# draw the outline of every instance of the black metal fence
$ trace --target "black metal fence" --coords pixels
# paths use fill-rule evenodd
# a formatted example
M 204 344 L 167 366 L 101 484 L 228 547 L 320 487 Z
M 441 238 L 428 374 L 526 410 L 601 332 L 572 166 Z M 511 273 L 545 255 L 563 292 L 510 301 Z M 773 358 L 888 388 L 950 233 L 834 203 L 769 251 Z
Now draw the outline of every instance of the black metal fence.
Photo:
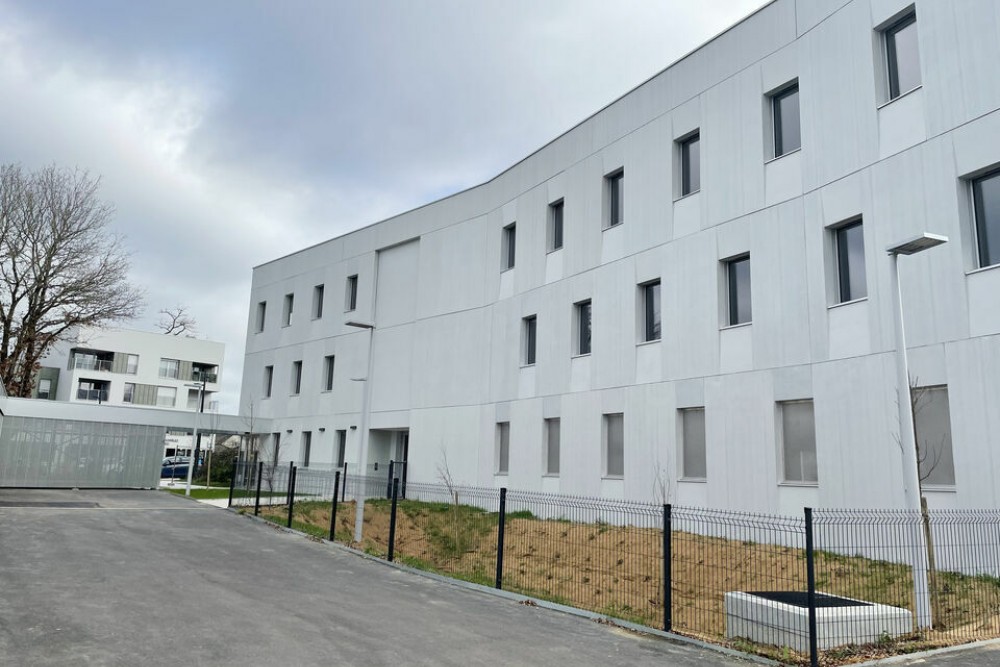
M 372 476 L 249 462 L 238 465 L 229 503 L 290 526 L 424 569 L 794 662 L 835 664 L 860 655 L 873 656 L 1000 636 L 1000 511 L 804 510 L 801 518 L 454 485 L 407 483 L 404 495 L 399 477 Z M 357 498 L 366 499 L 360 535 L 355 532 Z

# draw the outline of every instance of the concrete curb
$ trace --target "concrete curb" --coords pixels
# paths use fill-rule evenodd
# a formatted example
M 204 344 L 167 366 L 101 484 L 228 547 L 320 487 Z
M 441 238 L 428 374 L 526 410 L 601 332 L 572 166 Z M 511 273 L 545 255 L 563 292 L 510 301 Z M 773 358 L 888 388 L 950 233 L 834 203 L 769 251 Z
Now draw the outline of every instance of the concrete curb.
M 856 664 L 850 667 L 871 667 L 875 666 L 905 663 L 909 661 L 923 660 L 945 654 L 958 653 L 991 646 L 1000 646 L 1000 639 L 991 639 L 974 642 L 906 654 L 897 655 Z
M 781 667 L 782 663 L 764 657 L 746 653 L 700 640 L 577 608 L 461 580 L 405 565 L 401 563 L 388 561 L 355 548 L 312 535 L 274 523 L 251 513 L 241 515 L 256 522 L 281 531 L 305 538 L 311 541 L 334 547 L 386 567 L 416 575 L 448 585 L 497 597 L 519 603 L 530 601 L 534 606 L 603 623 L 659 638 L 674 643 L 704 649 L 730 657 L 773 667 Z M 237 509 L 230 508 L 222 508 L 236 515 L 240 515 Z

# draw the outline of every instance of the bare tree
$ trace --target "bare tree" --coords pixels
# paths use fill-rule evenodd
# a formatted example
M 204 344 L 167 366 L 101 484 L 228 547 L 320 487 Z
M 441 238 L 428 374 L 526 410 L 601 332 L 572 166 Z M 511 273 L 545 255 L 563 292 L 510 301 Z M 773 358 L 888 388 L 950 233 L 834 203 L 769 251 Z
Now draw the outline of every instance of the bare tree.
M 173 335 L 175 336 L 184 335 L 191 338 L 197 331 L 197 323 L 194 317 L 188 313 L 185 306 L 179 304 L 174 307 L 159 310 L 160 318 L 156 326 L 166 335 Z
M 108 228 L 114 207 L 98 198 L 99 179 L 85 172 L 65 170 L 52 166 L 28 173 L 17 165 L 4 165 L 0 167 L 0 378 L 10 396 L 30 397 L 40 361 L 56 342 L 67 339 L 80 326 L 98 327 L 136 317 L 142 310 L 143 294 L 128 279 L 130 261 L 121 239 Z

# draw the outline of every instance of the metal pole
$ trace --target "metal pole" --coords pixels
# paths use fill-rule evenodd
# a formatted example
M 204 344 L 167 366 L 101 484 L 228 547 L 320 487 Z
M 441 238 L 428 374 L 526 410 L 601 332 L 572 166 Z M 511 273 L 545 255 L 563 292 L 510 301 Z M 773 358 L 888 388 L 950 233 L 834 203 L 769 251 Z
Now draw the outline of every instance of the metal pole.
M 672 504 L 663 504 L 663 511 L 663 590 L 664 610 L 663 629 L 668 632 L 672 630 Z
M 909 381 L 908 365 L 898 266 L 898 254 L 890 253 L 891 290 L 895 320 L 898 419 L 899 423 L 899 441 L 901 452 L 904 490 L 906 507 L 917 515 L 921 512 L 919 475 Z M 915 620 L 917 628 L 932 627 L 932 611 L 930 605 L 926 566 L 926 554 L 922 533 L 915 523 L 912 553 L 912 570 L 916 611 Z
M 388 470 L 388 474 L 386 494 L 386 498 L 388 499 L 392 497 L 392 482 L 394 478 L 393 474 L 394 466 L 394 461 L 390 460 Z
M 231 478 L 227 508 L 231 508 L 233 499 L 233 495 L 236 481 L 237 471 L 239 468 L 241 462 L 238 459 L 234 464 L 232 471 Z
M 294 471 L 294 461 L 290 461 L 289 464 L 288 475 L 288 479 L 286 483 L 286 504 L 291 504 L 292 486 L 292 478 Z
M 369 433 L 369 417 L 373 369 L 374 335 L 374 327 L 368 329 L 369 334 L 368 345 L 368 360 L 363 397 L 360 424 L 359 470 L 364 474 L 367 461 Z M 365 484 L 359 484 L 356 494 L 354 541 L 360 543 L 363 535 L 363 520 L 365 496 Z
M 345 461 L 343 465 L 343 484 L 341 492 L 341 502 L 346 502 L 347 476 L 348 463 Z
M 185 495 L 190 497 L 192 479 L 194 467 L 196 463 L 196 457 L 192 456 L 188 466 Z M 194 422 L 192 440 L 195 441 L 198 436 L 198 423 L 199 411 L 196 411 L 194 417 Z M 199 387 L 199 400 L 200 402 L 204 387 L 204 382 Z M 192 452 L 192 454 L 196 454 L 196 452 Z
M 805 525 L 806 555 L 808 623 L 810 662 L 810 667 L 818 667 L 817 622 L 816 614 L 815 575 L 813 528 L 812 508 L 804 507 Z
M 331 511 L 329 538 L 331 542 L 335 540 L 336 517 L 337 513 L 338 497 L 340 490 L 340 472 L 339 470 L 335 472 L 335 483 Z
M 297 471 L 296 467 L 292 466 L 290 472 L 288 501 L 287 528 L 292 528 L 294 507 L 295 491 L 295 486 Z
M 398 478 L 394 478 L 392 482 L 391 503 L 390 525 L 389 532 L 388 557 L 388 561 L 392 562 L 394 558 L 397 506 L 399 483 Z
M 264 462 L 259 460 L 257 468 L 257 474 L 256 491 L 254 512 L 254 516 L 259 516 L 260 501 L 262 474 Z
M 498 526 L 496 567 L 495 580 L 495 589 L 502 589 L 503 569 L 503 558 L 505 531 L 506 501 L 506 497 L 507 491 L 506 487 L 501 487 L 500 492 Z

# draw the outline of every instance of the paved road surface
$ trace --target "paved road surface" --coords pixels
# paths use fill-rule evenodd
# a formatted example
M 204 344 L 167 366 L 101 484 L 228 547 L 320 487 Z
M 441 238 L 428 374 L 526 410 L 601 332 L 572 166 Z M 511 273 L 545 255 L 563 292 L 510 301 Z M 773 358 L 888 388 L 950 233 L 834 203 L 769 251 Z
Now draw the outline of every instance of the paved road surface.
M 580 667 L 619 665 L 682 667 L 749 664 L 711 652 L 625 632 L 565 614 L 522 605 L 389 568 L 335 548 L 290 535 L 233 514 L 161 492 L 0 491 L 0 665 L 242 666 L 375 665 L 570 665 Z M 68 501 L 99 504 L 99 508 L 1 507 L 12 501 Z

